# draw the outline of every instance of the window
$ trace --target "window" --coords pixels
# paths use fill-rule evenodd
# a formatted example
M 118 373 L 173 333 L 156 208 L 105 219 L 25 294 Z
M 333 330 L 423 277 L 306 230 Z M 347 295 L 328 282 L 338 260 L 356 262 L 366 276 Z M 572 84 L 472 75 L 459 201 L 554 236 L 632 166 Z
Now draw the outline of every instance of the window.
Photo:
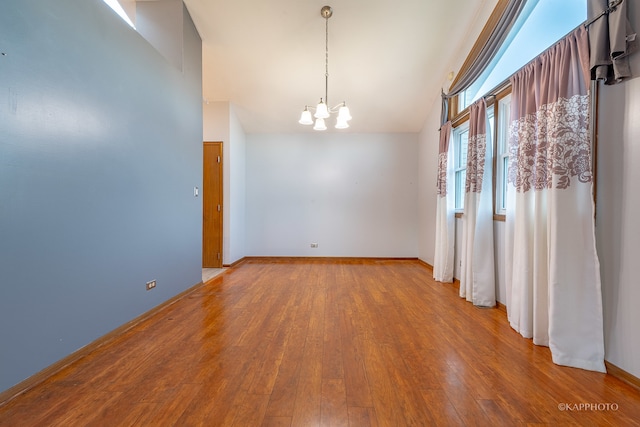
M 102 0 L 123 20 L 152 46 L 171 64 L 175 66 L 178 70 L 182 70 L 183 62 L 183 37 L 184 13 L 182 0 L 147 1 L 119 0 Z
M 525 6 L 502 46 L 490 64 L 474 84 L 459 95 L 458 106 L 459 111 L 464 110 L 475 101 L 499 85 L 515 72 L 586 20 L 587 16 L 587 5 L 585 0 L 528 0 Z
M 495 213 L 504 215 L 506 212 L 506 197 L 508 177 L 508 171 L 509 151 L 508 142 L 510 118 L 510 113 L 511 95 L 508 95 L 498 101 L 498 126 L 496 144 L 496 193 L 496 200 Z
M 124 9 L 118 0 L 104 0 L 104 2 L 112 8 L 125 22 L 133 28 L 135 29 L 135 26 L 130 17 Z
M 508 78 L 534 58 L 583 23 L 587 17 L 587 2 L 583 0 L 528 0 L 524 8 L 500 49 L 490 64 L 474 84 L 458 96 L 457 102 L 451 103 L 453 111 L 457 103 L 457 117 L 451 117 L 453 123 L 459 124 L 453 131 L 455 178 L 455 208 L 458 213 L 463 212 L 468 142 L 468 122 L 462 123 L 465 119 L 463 111 L 480 97 L 489 95 L 492 90 L 496 100 L 487 110 L 487 116 L 489 120 L 491 136 L 495 142 L 494 151 L 494 214 L 504 217 L 506 210 L 509 154 L 508 139 L 509 135 L 511 98 Z
M 467 155 L 469 132 L 469 123 L 467 122 L 456 128 L 453 130 L 455 180 L 455 207 L 456 211 L 462 211 L 464 207 L 465 184 L 466 178 Z
M 464 208 L 464 203 L 466 180 L 466 172 L 469 134 L 469 122 L 467 121 L 454 129 L 453 133 L 455 181 L 455 208 L 457 212 L 462 212 Z M 488 137 L 493 138 L 495 127 L 494 108 L 492 104 L 491 106 L 487 107 L 488 133 Z
M 489 105 L 491 106 L 488 106 L 486 111 L 486 115 L 488 122 L 488 127 L 487 131 L 488 135 L 488 138 L 491 138 L 492 143 L 492 147 L 494 146 L 493 142 L 495 139 L 495 116 L 494 111 L 495 113 L 494 105 Z

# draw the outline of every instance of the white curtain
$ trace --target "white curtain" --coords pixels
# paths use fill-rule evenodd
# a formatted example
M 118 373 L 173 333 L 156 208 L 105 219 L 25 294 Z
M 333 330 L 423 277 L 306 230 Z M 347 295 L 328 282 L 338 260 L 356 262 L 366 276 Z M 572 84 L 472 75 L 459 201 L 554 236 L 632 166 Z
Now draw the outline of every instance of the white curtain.
M 463 222 L 462 248 L 461 253 L 462 268 L 460 282 L 460 296 L 478 306 L 491 307 L 495 306 L 495 278 L 493 224 L 493 206 L 492 141 L 487 121 L 485 100 L 481 99 L 470 106 L 469 128 Z
M 436 216 L 436 234 L 435 239 L 436 245 L 435 249 L 433 275 L 435 280 L 448 283 L 453 281 L 454 247 L 455 244 L 454 239 L 455 222 L 454 213 L 455 208 L 452 192 L 448 191 L 448 188 L 453 169 L 452 162 L 449 162 L 451 127 L 451 122 L 447 122 L 440 128 L 440 139 L 438 161 Z
M 506 235 L 506 267 L 508 319 L 514 329 L 537 344 L 550 347 L 553 361 L 557 364 L 605 372 L 601 286 L 595 239 L 591 146 L 589 127 L 589 49 L 586 30 L 580 27 L 526 66 L 511 78 L 512 87 L 511 120 L 509 143 L 509 184 L 507 192 Z

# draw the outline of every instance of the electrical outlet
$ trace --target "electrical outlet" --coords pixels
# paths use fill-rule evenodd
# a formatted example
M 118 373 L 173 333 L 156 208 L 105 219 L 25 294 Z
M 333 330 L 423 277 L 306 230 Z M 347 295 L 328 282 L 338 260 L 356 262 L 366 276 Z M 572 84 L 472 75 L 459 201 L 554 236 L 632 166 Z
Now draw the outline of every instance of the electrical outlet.
M 310 244 L 311 249 L 312 248 L 318 248 L 318 243 L 314 243 L 316 242 Z
M 153 280 L 146 283 L 146 290 L 150 290 L 156 287 L 156 280 Z

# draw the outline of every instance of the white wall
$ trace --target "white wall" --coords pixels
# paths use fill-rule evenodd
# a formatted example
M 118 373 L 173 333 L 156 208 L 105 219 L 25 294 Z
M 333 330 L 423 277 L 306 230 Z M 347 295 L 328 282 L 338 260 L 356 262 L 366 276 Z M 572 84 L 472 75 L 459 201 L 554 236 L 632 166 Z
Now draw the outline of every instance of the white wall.
M 228 102 L 205 102 L 203 106 L 203 135 L 204 141 L 211 142 L 218 142 L 216 141 L 228 142 L 230 137 L 230 107 Z
M 230 110 L 229 135 L 229 143 L 225 150 L 225 188 L 225 192 L 228 196 L 225 201 L 224 232 L 225 237 L 223 253 L 223 261 L 226 266 L 243 258 L 246 253 L 245 247 L 246 241 L 246 137 L 232 104 Z
M 640 78 L 635 78 L 618 85 L 601 87 L 599 102 L 599 120 L 596 235 L 600 260 L 603 291 L 605 330 L 605 359 L 635 376 L 640 378 L 640 333 L 638 327 L 640 323 L 640 283 L 638 279 L 638 261 L 640 257 L 640 192 L 637 186 L 640 181 L 640 96 Z M 640 30 L 640 8 L 636 2 L 629 2 L 629 14 L 634 30 Z M 640 76 L 640 52 L 632 56 L 632 70 L 635 75 Z
M 439 141 L 440 113 L 441 104 L 440 97 L 437 97 L 431 108 L 429 115 L 426 119 L 422 131 L 419 135 L 419 191 L 418 198 L 419 210 L 418 233 L 419 237 L 418 248 L 418 258 L 433 266 L 435 247 L 436 199 L 437 201 L 436 181 L 438 161 Z
M 229 265 L 245 256 L 245 214 L 246 210 L 245 181 L 246 144 L 244 131 L 238 120 L 233 107 L 229 102 L 208 102 L 203 105 L 203 113 L 204 141 L 214 142 L 223 141 L 223 265 Z
M 417 207 L 418 153 L 417 134 L 358 134 L 315 133 L 311 134 L 247 134 L 246 193 L 247 197 L 246 250 L 248 256 L 331 256 L 364 257 L 415 257 L 417 253 Z M 318 242 L 319 248 L 310 248 L 311 242 Z

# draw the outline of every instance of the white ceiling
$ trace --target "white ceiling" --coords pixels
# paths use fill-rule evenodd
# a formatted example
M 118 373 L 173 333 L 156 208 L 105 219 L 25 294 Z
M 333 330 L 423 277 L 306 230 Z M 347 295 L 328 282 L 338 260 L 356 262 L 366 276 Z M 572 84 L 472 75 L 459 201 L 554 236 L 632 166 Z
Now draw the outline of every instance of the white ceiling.
M 431 107 L 438 97 L 450 71 L 457 70 L 495 4 L 497 0 L 261 0 L 184 0 L 203 41 L 203 97 L 205 101 L 230 101 L 246 133 L 279 133 L 312 132 L 311 128 L 296 123 L 304 105 L 315 105 L 324 94 L 325 22 L 319 10 L 328 3 L 333 9 L 333 15 L 329 20 L 329 104 L 334 105 L 346 100 L 353 117 L 349 131 L 362 133 L 373 132 L 419 132 Z

